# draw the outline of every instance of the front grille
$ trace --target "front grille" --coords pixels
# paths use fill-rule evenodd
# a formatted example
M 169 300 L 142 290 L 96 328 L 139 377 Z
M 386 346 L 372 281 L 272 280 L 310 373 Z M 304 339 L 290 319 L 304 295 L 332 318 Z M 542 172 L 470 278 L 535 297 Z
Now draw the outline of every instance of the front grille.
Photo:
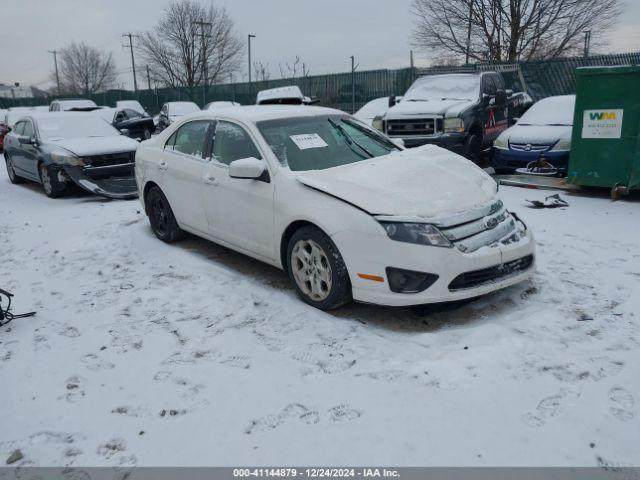
M 84 157 L 83 159 L 86 165 L 95 168 L 114 166 L 132 163 L 134 162 L 135 152 L 124 152 L 122 153 L 110 154 L 91 156 Z
M 85 164 L 83 172 L 91 178 L 96 180 L 113 177 L 129 177 L 134 175 L 135 152 L 125 152 L 123 153 L 110 154 L 82 157 Z
M 410 136 L 427 136 L 434 135 L 437 130 L 436 118 L 427 118 L 425 119 L 414 119 L 388 120 L 386 123 L 386 129 L 389 136 L 405 137 Z
M 476 287 L 490 282 L 503 279 L 511 275 L 527 270 L 533 264 L 533 255 L 529 255 L 503 264 L 464 273 L 456 277 L 449 285 L 449 290 L 454 291 Z
M 470 253 L 484 246 L 491 246 L 501 242 L 505 244 L 511 242 L 514 235 L 518 235 L 515 218 L 506 210 L 501 200 L 497 200 L 478 209 L 435 223 L 438 228 L 449 241 L 463 253 Z
M 531 152 L 543 152 L 547 151 L 550 147 L 550 145 L 532 144 L 520 144 L 510 143 L 511 149 L 516 151 Z

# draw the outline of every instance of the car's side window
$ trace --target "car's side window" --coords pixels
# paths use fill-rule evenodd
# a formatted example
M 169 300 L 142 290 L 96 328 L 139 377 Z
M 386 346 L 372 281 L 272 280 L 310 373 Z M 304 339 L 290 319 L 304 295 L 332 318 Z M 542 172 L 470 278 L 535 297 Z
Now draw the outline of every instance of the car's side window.
M 213 146 L 213 153 L 214 159 L 224 164 L 228 165 L 235 160 L 253 157 L 258 159 L 262 158 L 258 149 L 245 129 L 235 124 L 224 121 L 218 121 L 215 134 Z
M 211 121 L 200 121 L 194 121 L 187 123 L 180 127 L 176 133 L 172 136 L 173 140 L 172 149 L 177 152 L 197 157 L 202 158 L 205 148 L 205 141 Z M 168 143 L 171 142 L 171 138 Z
M 22 135 L 31 138 L 35 136 L 35 133 L 34 128 L 31 122 L 29 121 L 25 121 Z
M 24 130 L 25 122 L 23 121 L 19 121 L 21 122 L 16 122 L 16 123 L 13 128 L 13 133 L 17 135 L 22 135 Z
M 485 75 L 482 82 L 483 88 L 483 94 L 486 94 L 491 96 L 495 96 L 496 94 L 496 86 L 493 79 L 490 75 Z
M 132 119 L 141 118 L 142 116 L 141 114 L 131 109 L 126 109 L 124 111 L 128 119 Z

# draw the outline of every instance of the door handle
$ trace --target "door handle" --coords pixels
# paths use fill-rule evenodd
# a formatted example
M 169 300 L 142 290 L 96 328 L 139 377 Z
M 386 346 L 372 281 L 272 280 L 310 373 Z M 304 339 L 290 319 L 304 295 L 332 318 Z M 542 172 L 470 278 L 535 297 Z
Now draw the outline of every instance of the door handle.
M 210 174 L 206 174 L 204 178 L 205 183 L 209 185 L 216 186 L 220 185 L 216 178 L 212 175 Z
M 159 162 L 158 167 L 161 170 L 167 170 L 168 168 L 167 162 L 164 160 L 163 160 Z

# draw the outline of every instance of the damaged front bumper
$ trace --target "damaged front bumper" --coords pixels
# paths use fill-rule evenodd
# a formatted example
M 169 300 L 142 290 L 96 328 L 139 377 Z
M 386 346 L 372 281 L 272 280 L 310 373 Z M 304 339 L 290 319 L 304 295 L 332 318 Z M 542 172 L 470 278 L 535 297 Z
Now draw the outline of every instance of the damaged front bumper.
M 90 164 L 83 166 L 68 166 L 66 165 L 61 167 L 65 174 L 75 183 L 80 187 L 89 192 L 111 199 L 132 199 L 137 198 L 138 193 L 134 169 L 135 163 L 132 161 L 128 163 L 121 163 L 113 165 L 98 165 Z

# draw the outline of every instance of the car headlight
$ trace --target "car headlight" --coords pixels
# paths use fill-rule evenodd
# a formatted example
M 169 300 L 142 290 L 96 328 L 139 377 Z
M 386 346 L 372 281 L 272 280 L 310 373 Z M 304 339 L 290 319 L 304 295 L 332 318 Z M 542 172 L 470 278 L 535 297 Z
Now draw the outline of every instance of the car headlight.
M 508 147 L 508 141 L 507 137 L 500 135 L 494 142 L 494 147 L 505 149 L 509 148 Z
M 384 123 L 382 117 L 378 116 L 373 119 L 372 123 L 372 127 L 377 130 L 383 132 L 384 128 Z
M 570 150 L 571 146 L 571 138 L 561 138 L 552 149 L 552 151 L 563 150 Z
M 465 131 L 464 127 L 464 123 L 462 119 L 457 117 L 455 118 L 444 118 L 444 133 L 461 133 Z
M 409 243 L 450 248 L 452 247 L 451 242 L 434 226 L 429 224 L 419 223 L 380 222 L 387 234 L 392 240 Z
M 65 166 L 83 166 L 85 165 L 82 159 L 70 153 L 64 153 L 60 152 L 51 154 L 51 159 L 54 163 Z

